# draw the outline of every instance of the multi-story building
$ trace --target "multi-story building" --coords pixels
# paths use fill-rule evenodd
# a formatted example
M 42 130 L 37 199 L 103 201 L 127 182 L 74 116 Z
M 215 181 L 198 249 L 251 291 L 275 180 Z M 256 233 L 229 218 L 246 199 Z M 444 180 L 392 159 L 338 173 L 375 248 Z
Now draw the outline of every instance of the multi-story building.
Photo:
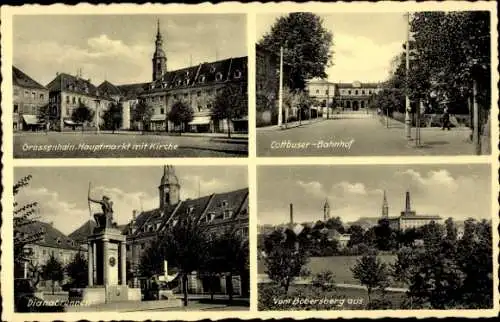
M 189 216 L 198 224 L 203 226 L 209 234 L 213 233 L 218 234 L 231 229 L 247 239 L 248 235 L 248 188 L 222 193 L 216 193 L 194 199 L 180 200 L 181 183 L 175 173 L 173 166 L 165 166 L 159 185 L 159 208 L 139 213 L 134 212 L 132 220 L 128 225 L 127 240 L 128 256 L 135 281 L 142 279 L 138 270 L 142 254 L 146 251 L 150 244 L 154 240 L 164 231 L 179 221 L 182 217 Z M 207 291 L 209 285 L 215 285 L 208 280 L 212 277 L 207 277 L 194 273 L 189 280 L 189 289 L 196 293 L 203 293 Z M 238 294 L 248 294 L 249 276 L 235 276 L 232 281 Z M 218 287 L 219 292 L 225 292 L 225 279 L 221 278 Z
M 113 103 L 117 101 L 111 97 L 105 96 L 100 94 L 98 88 L 91 83 L 90 79 L 84 79 L 79 75 L 72 75 L 64 73 L 57 73 L 56 77 L 47 85 L 50 97 L 49 102 L 51 109 L 50 122 L 51 120 L 51 128 L 61 131 L 69 129 L 74 129 L 80 126 L 94 127 L 101 126 L 103 112 Z M 78 124 L 72 120 L 72 114 L 74 110 L 78 108 L 82 103 L 94 112 L 94 118 L 86 124 Z
M 152 60 L 152 81 L 148 83 L 121 85 L 116 86 L 130 101 L 137 100 L 130 104 L 130 116 L 135 114 L 135 104 L 139 102 L 149 105 L 152 110 L 152 114 L 147 123 L 148 129 L 154 131 L 166 131 L 171 132 L 176 131 L 174 122 L 168 119 L 168 115 L 174 103 L 181 101 L 188 105 L 193 110 L 193 119 L 186 125 L 184 130 L 196 132 L 244 132 L 248 132 L 248 123 L 247 114 L 230 120 L 213 118 L 212 110 L 216 97 L 225 87 L 231 85 L 238 90 L 243 99 L 247 99 L 247 57 L 239 57 L 211 62 L 207 62 L 177 70 L 167 71 L 167 58 L 163 49 L 163 38 L 158 23 L 155 45 L 155 49 Z M 141 127 L 136 121 L 132 127 Z M 131 94 L 135 92 L 135 97 Z
M 272 52 L 257 44 L 256 47 L 256 123 L 258 127 L 278 123 L 278 110 L 280 59 L 279 54 Z M 288 78 L 290 66 L 284 62 L 283 67 L 283 86 L 285 91 L 289 86 L 289 82 Z M 288 112 L 288 117 L 296 116 L 297 110 L 293 108 Z
M 364 109 L 369 107 L 369 103 L 372 96 L 382 90 L 381 84 L 377 83 L 363 83 L 356 81 L 352 83 L 336 83 L 335 85 L 336 89 L 335 102 L 336 107 L 339 107 L 343 109 L 350 109 L 355 110 Z
M 432 222 L 440 223 L 442 219 L 439 215 L 417 214 L 416 211 L 411 209 L 411 204 L 410 193 L 408 190 L 406 193 L 405 208 L 398 217 L 389 217 L 388 215 L 389 209 L 386 197 L 384 192 L 384 199 L 382 209 L 382 218 L 388 219 L 391 226 L 394 229 L 402 230 L 403 231 L 410 228 L 417 228 L 431 223 Z
M 40 108 L 48 106 L 49 100 L 49 93 L 48 89 L 34 80 L 15 66 L 12 67 L 13 85 L 13 130 L 35 130 L 40 128 L 44 125 L 45 121 L 40 119 Z
M 182 185 L 176 174 L 173 166 L 165 166 L 158 188 L 159 194 L 158 208 L 140 212 L 133 210 L 132 219 L 128 224 L 118 227 L 127 237 L 127 253 L 128 269 L 132 276 L 129 282 L 135 286 L 149 281 L 139 273 L 139 266 L 142 256 L 153 241 L 157 240 L 165 230 L 174 225 L 181 219 L 188 216 L 197 224 L 201 225 L 208 234 L 219 234 L 230 230 L 239 234 L 248 241 L 248 188 L 222 193 L 216 193 L 193 199 L 181 200 L 180 193 Z M 215 287 L 217 292 L 225 293 L 227 281 L 221 277 L 218 284 L 210 281 L 211 276 L 204 276 L 195 272 L 189 277 L 188 286 L 191 293 L 206 293 L 210 287 Z M 96 225 L 92 222 L 87 222 L 69 235 L 75 240 L 82 244 L 86 243 L 87 237 Z M 248 294 L 249 288 L 249 276 L 233 276 L 233 285 L 236 294 Z
M 50 223 L 35 221 L 27 225 L 23 226 L 19 228 L 19 234 L 25 234 L 28 236 L 42 232 L 42 238 L 32 244 L 26 245 L 24 251 L 29 254 L 28 259 L 24 264 L 24 266 L 16 269 L 16 278 L 24 278 L 33 277 L 33 268 L 40 270 L 42 266 L 46 263 L 50 256 L 54 256 L 64 267 L 72 261 L 78 252 L 85 257 L 87 253 L 80 244 L 57 229 Z M 52 287 L 51 282 L 41 279 L 37 287 L 42 290 L 47 289 Z M 56 282 L 55 287 L 60 289 L 60 286 L 68 281 L 67 275 L 61 283 Z M 17 236 L 21 238 L 22 236 Z
M 95 126 L 102 123 L 102 114 L 111 103 L 120 103 L 122 107 L 122 129 L 129 129 L 159 131 L 165 131 L 172 132 L 177 130 L 172 121 L 167 118 L 172 107 L 176 102 L 181 101 L 188 105 L 193 111 L 193 119 L 187 124 L 183 125 L 184 130 L 195 132 L 248 132 L 248 113 L 230 120 L 224 119 L 216 119 L 213 115 L 212 111 L 217 95 L 226 87 L 231 85 L 243 99 L 247 99 L 248 76 L 247 69 L 247 57 L 238 57 L 204 63 L 177 70 L 167 71 L 167 58 L 163 49 L 163 38 L 158 24 L 155 45 L 155 49 L 152 60 L 152 81 L 148 82 L 120 85 L 105 81 L 97 87 L 81 77 L 58 73 L 55 79 L 47 85 L 50 91 L 50 103 L 54 111 L 54 119 L 58 120 L 58 128 L 73 128 L 78 125 L 71 120 L 71 113 L 82 102 L 96 112 L 96 119 L 88 125 Z M 152 112 L 150 116 L 146 118 L 139 114 L 136 108 L 138 103 L 147 104 Z

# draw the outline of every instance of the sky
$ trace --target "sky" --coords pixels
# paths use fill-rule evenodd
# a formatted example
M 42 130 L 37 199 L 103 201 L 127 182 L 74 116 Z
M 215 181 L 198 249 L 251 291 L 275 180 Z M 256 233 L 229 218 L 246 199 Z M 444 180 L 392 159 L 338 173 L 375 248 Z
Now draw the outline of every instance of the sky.
M 363 217 L 380 217 L 384 190 L 386 190 L 390 216 L 398 216 L 405 206 L 405 191 L 410 190 L 412 207 L 418 214 L 438 214 L 444 219 L 451 217 L 457 220 L 463 220 L 470 217 L 478 219 L 491 219 L 491 174 L 490 165 L 474 165 L 380 165 L 346 166 L 342 165 L 332 166 L 326 165 L 281 167 L 271 166 L 259 166 L 257 174 L 258 224 L 281 224 L 289 221 L 289 204 L 294 203 L 294 222 L 309 222 L 323 219 L 323 206 L 326 199 L 330 203 L 330 217 L 340 217 L 345 224 Z
M 87 199 L 89 186 L 91 182 L 91 198 L 100 199 L 105 194 L 113 201 L 114 219 L 118 224 L 126 224 L 131 220 L 133 209 L 142 210 L 149 210 L 158 208 L 159 204 L 158 188 L 163 171 L 163 166 L 147 167 L 109 167 L 19 167 L 14 169 L 14 176 L 15 182 L 21 178 L 30 174 L 32 178 L 28 186 L 23 188 L 14 198 L 20 205 L 35 201 L 39 203 L 39 220 L 53 223 L 55 227 L 67 235 L 86 222 L 90 217 Z M 175 166 L 175 170 L 181 186 L 181 200 L 196 198 L 214 193 L 226 192 L 248 187 L 247 172 L 247 167 L 243 166 Z M 102 212 L 99 205 L 92 205 L 92 213 Z
M 158 18 L 164 42 L 164 50 L 167 56 L 167 70 L 173 70 L 189 66 L 191 60 L 193 64 L 232 57 L 247 56 L 246 31 L 246 15 L 238 14 L 177 14 L 173 15 L 23 15 L 15 16 L 13 20 L 13 64 L 43 85 L 47 85 L 56 76 L 56 72 L 75 74 L 81 69 L 83 78 L 91 80 L 96 86 L 105 79 L 115 84 L 124 84 L 151 81 L 152 75 L 151 61 L 154 49 Z
M 403 50 L 401 45 L 405 42 L 406 28 L 405 19 L 402 13 L 333 13 L 329 14 L 318 14 L 323 20 L 323 26 L 333 34 L 333 41 L 334 45 L 332 49 L 334 51 L 333 66 L 327 69 L 328 79 L 333 82 L 351 82 L 355 81 L 368 82 L 376 82 L 386 80 L 389 74 L 392 59 Z M 264 34 L 268 33 L 276 20 L 281 14 L 262 14 L 257 16 L 256 41 L 260 40 Z

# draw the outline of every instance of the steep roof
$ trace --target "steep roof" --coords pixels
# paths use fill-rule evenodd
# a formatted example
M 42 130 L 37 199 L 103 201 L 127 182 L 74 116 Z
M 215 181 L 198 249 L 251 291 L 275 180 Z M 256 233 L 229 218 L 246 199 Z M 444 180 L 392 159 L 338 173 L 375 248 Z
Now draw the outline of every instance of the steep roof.
M 99 91 L 99 95 L 110 96 L 120 96 L 121 94 L 121 92 L 118 87 L 106 80 L 97 87 L 98 91 Z
M 77 242 L 81 244 L 86 242 L 87 238 L 92 232 L 96 226 L 95 222 L 91 220 L 88 220 L 88 221 L 67 236 L 69 237 Z
M 161 91 L 165 89 L 174 89 L 194 87 L 194 86 L 209 85 L 234 81 L 247 81 L 247 64 L 248 58 L 243 56 L 207 63 L 202 63 L 198 65 L 167 72 L 163 75 L 161 79 L 151 84 L 152 88 L 149 89 L 150 92 Z
M 142 93 L 148 89 L 150 83 L 148 82 L 146 83 L 138 83 L 132 84 L 116 85 L 116 86 L 119 90 L 125 99 L 135 99 Z
M 362 83 L 361 81 L 360 86 L 361 87 L 355 87 L 354 84 L 355 83 L 334 83 L 339 89 L 341 88 L 361 88 L 359 89 L 366 88 L 377 88 L 381 86 L 379 83 Z
M 26 88 L 41 89 L 47 89 L 46 87 L 37 82 L 32 78 L 16 67 L 12 66 L 13 85 L 15 85 Z
M 22 233 L 26 233 L 29 234 L 42 231 L 44 232 L 43 238 L 39 241 L 35 243 L 37 245 L 56 248 L 76 250 L 80 250 L 79 243 L 64 234 L 58 230 L 48 223 L 38 221 L 34 221 L 34 222 L 28 225 L 20 227 L 19 231 Z
M 97 87 L 92 84 L 89 79 L 85 79 L 68 74 L 64 73 L 59 73 L 46 87 L 51 91 L 63 91 L 76 93 L 91 96 L 97 97 L 98 93 Z

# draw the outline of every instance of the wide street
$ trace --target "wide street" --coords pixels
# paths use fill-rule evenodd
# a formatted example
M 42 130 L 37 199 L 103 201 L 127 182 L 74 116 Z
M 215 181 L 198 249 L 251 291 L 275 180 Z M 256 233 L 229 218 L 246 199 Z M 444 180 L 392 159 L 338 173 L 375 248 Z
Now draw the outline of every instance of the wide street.
M 416 147 L 415 142 L 406 140 L 403 124 L 391 118 L 389 128 L 374 114 L 359 111 L 335 115 L 328 119 L 314 121 L 309 124 L 307 120 L 298 126 L 281 129 L 276 126 L 261 128 L 257 128 L 257 155 L 270 157 L 275 156 L 349 156 L 442 155 L 474 155 L 474 147 L 468 140 L 470 132 L 469 128 L 455 128 L 449 131 L 443 131 L 439 128 L 421 128 L 421 145 Z M 415 138 L 415 129 L 413 128 L 411 137 Z
M 173 136 L 149 134 L 143 135 L 139 133 L 128 133 L 124 132 L 112 134 L 102 132 L 98 134 L 89 132 L 83 133 L 79 132 L 63 133 L 54 132 L 44 133 L 25 132 L 14 134 L 14 158 L 103 158 L 126 157 L 245 157 L 248 153 L 248 141 L 244 137 L 238 136 L 232 139 L 227 139 L 227 136 L 194 136 L 187 134 L 180 136 Z

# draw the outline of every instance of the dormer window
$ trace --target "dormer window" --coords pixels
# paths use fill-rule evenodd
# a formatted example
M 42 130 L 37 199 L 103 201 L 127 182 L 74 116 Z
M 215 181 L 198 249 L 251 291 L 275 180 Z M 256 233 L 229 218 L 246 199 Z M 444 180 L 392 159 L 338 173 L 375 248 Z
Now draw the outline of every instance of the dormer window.
M 205 83 L 206 79 L 205 74 L 204 76 L 203 74 L 199 76 L 199 82 L 201 83 Z
M 215 66 L 211 66 L 210 71 L 211 73 L 215 73 L 216 69 Z
M 187 208 L 187 212 L 188 214 L 192 214 L 194 210 L 194 208 L 195 207 L 191 206 Z
M 182 80 L 180 79 L 177 80 L 177 84 L 179 87 L 182 83 Z
M 215 213 L 210 213 L 210 221 L 213 221 L 215 219 L 216 215 Z
M 241 71 L 239 70 L 235 70 L 234 74 L 234 78 L 236 79 L 240 79 L 242 75 Z
M 222 207 L 227 207 L 228 205 L 228 204 L 227 200 L 223 200 L 221 204 Z
M 57 244 L 61 244 L 61 242 L 60 238 L 56 238 L 56 240 Z
M 223 219 L 229 219 L 231 218 L 233 214 L 232 210 L 228 210 L 224 211 L 223 215 Z
M 218 72 L 216 75 L 216 79 L 217 81 L 221 81 L 223 77 L 222 73 Z
M 185 81 L 185 85 L 189 85 L 190 84 L 190 80 L 188 77 Z

